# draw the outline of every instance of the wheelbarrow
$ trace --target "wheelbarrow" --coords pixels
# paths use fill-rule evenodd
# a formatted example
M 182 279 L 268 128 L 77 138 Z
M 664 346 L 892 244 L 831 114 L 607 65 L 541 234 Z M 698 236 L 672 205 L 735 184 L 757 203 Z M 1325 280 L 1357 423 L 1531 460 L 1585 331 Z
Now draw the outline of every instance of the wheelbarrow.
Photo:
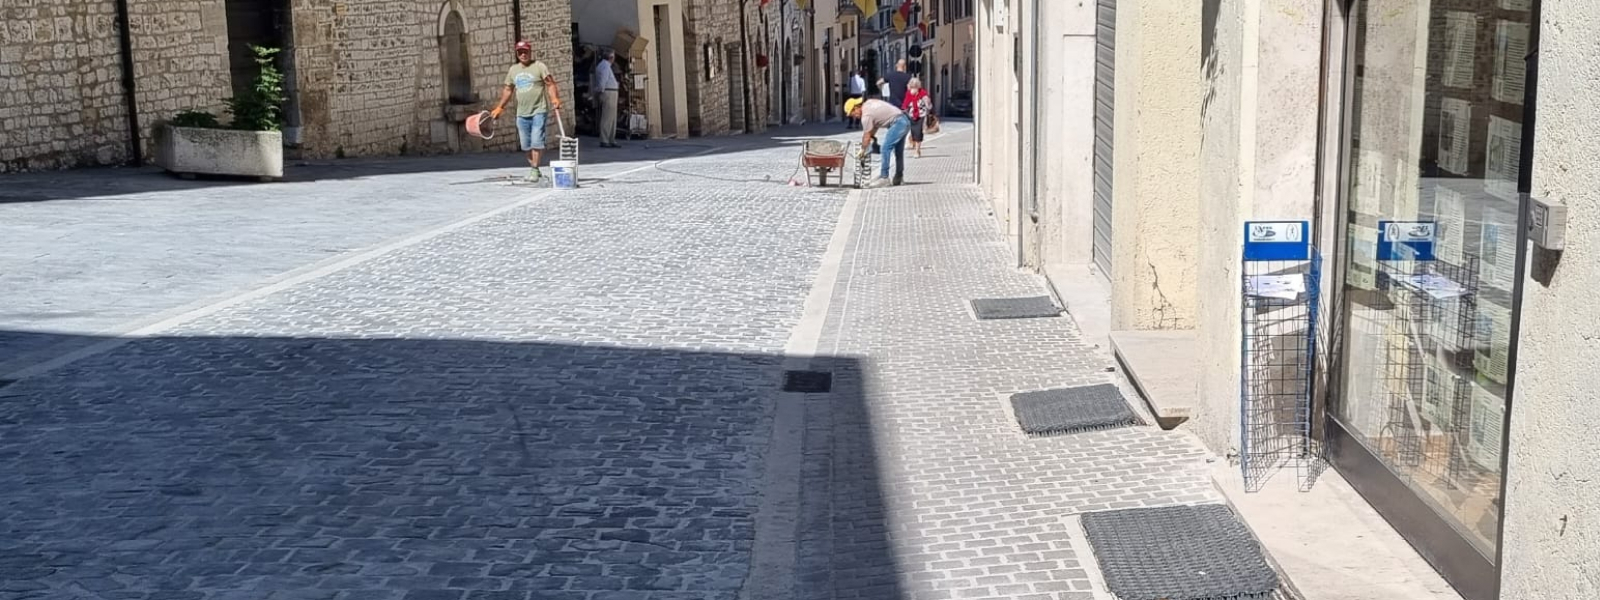
M 804 142 L 801 154 L 801 166 L 806 172 L 808 185 L 828 186 L 829 174 L 837 173 L 837 183 L 842 185 L 850 143 L 836 140 L 812 139 Z M 813 185 L 813 174 L 819 182 Z

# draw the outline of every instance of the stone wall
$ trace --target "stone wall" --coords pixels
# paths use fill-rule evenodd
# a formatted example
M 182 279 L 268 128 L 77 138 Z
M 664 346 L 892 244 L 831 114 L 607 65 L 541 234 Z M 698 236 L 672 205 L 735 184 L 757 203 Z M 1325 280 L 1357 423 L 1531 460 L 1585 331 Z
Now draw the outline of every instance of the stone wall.
M 0 7 L 0 172 L 60 168 L 118 163 L 128 161 L 128 119 L 115 20 L 115 4 L 110 0 L 6 0 Z M 143 132 L 141 146 L 146 157 L 152 155 L 154 129 L 181 110 L 195 108 L 220 112 L 223 100 L 231 95 L 227 58 L 226 24 L 222 0 L 156 0 L 131 4 L 129 21 L 133 36 L 138 109 Z
M 310 158 L 512 149 L 516 139 L 510 119 L 501 119 L 495 140 L 486 142 L 462 135 L 461 119 L 475 111 L 489 109 L 498 98 L 506 71 L 513 62 L 512 4 L 506 0 L 453 0 L 447 4 L 438 0 L 349 0 L 330 4 L 320 0 L 295 0 L 294 21 L 297 73 L 300 92 L 303 155 Z M 536 58 L 546 63 L 559 83 L 563 101 L 570 101 L 573 93 L 570 4 L 564 0 L 522 0 L 523 36 L 534 43 Z M 445 14 L 452 9 L 460 13 L 466 28 L 472 80 L 480 100 L 476 105 L 451 107 L 448 103 L 440 55 L 440 25 Z M 571 104 L 563 106 L 563 119 L 573 124 Z M 558 126 L 552 118 L 549 128 L 553 136 Z
M 728 64 L 730 50 L 737 50 L 740 37 L 738 0 L 691 0 L 688 5 L 688 26 L 685 31 L 685 52 L 692 60 L 687 61 L 688 89 L 690 108 L 690 131 L 696 135 L 724 135 L 740 132 L 734 129 L 732 111 L 742 109 L 743 95 L 733 93 L 731 87 L 743 83 L 729 78 L 737 65 Z

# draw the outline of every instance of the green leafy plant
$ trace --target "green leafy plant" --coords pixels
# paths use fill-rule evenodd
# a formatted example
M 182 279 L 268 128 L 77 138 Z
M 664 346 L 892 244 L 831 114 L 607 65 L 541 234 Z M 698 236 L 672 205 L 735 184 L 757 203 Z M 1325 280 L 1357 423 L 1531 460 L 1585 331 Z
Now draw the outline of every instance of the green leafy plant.
M 217 118 L 214 114 L 204 111 L 193 109 L 189 109 L 179 113 L 171 120 L 171 125 L 178 127 L 195 128 L 220 128 L 221 126 Z
M 232 127 L 239 130 L 260 131 L 279 131 L 283 123 L 282 116 L 285 95 L 283 90 L 284 74 L 277 68 L 275 58 L 281 49 L 251 45 L 250 50 L 258 67 L 258 73 L 252 87 L 244 94 L 227 100 L 228 111 L 232 117 Z

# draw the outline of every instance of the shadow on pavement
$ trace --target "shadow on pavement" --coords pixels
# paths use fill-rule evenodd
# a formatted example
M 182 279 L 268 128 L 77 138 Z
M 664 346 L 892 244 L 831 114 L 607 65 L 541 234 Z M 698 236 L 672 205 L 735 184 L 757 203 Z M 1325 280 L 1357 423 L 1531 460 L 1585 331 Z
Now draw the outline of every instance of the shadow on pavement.
M 356 179 L 408 174 L 526 169 L 526 157 L 519 151 L 418 157 L 369 158 L 301 161 L 287 161 L 282 182 L 263 183 L 250 179 L 219 178 L 192 180 L 180 179 L 156 167 L 134 168 L 105 167 L 58 171 L 0 175 L 0 204 L 108 197 L 178 191 L 231 188 L 239 186 L 268 187 L 290 183 Z M 643 140 L 625 143 L 622 149 L 602 149 L 594 138 L 581 138 L 580 163 L 585 166 L 635 162 L 651 162 L 696 155 L 711 155 L 794 146 L 809 137 L 826 137 L 847 133 L 837 122 L 770 129 L 762 134 L 694 138 L 687 140 Z M 495 178 L 486 174 L 466 183 L 481 183 Z M 555 158 L 554 146 L 546 155 L 546 162 Z
M 433 339 L 345 339 L 244 337 L 163 337 L 142 339 L 0 388 L 0 596 L 8 598 L 251 598 L 350 599 L 450 598 L 734 600 L 749 570 L 775 401 L 807 401 L 838 419 L 831 468 L 865 468 L 868 475 L 829 489 L 833 508 L 881 524 L 833 532 L 831 577 L 883 579 L 883 599 L 898 598 L 885 524 L 858 361 L 828 359 L 837 384 L 831 395 L 779 394 L 782 356 L 560 344 Z M 819 530 L 805 530 L 808 541 L 833 529 L 830 512 Z

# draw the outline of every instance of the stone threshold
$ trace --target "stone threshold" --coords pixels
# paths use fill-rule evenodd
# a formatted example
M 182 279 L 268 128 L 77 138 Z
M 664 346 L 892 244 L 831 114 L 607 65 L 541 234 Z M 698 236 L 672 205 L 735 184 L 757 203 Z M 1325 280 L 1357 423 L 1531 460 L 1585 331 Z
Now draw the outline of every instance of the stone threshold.
M 1196 398 L 1196 383 L 1199 379 L 1200 367 L 1197 357 L 1198 343 L 1194 330 L 1165 330 L 1161 331 L 1111 331 L 1109 335 L 1113 353 L 1128 378 L 1163 429 L 1174 429 L 1193 416 Z
M 1274 474 L 1258 492 L 1246 492 L 1238 465 L 1218 460 L 1211 468 L 1212 482 L 1259 541 L 1297 598 L 1304 600 L 1463 600 L 1460 596 L 1337 471 L 1330 467 L 1318 474 L 1309 490 L 1301 492 L 1299 478 L 1292 468 Z

